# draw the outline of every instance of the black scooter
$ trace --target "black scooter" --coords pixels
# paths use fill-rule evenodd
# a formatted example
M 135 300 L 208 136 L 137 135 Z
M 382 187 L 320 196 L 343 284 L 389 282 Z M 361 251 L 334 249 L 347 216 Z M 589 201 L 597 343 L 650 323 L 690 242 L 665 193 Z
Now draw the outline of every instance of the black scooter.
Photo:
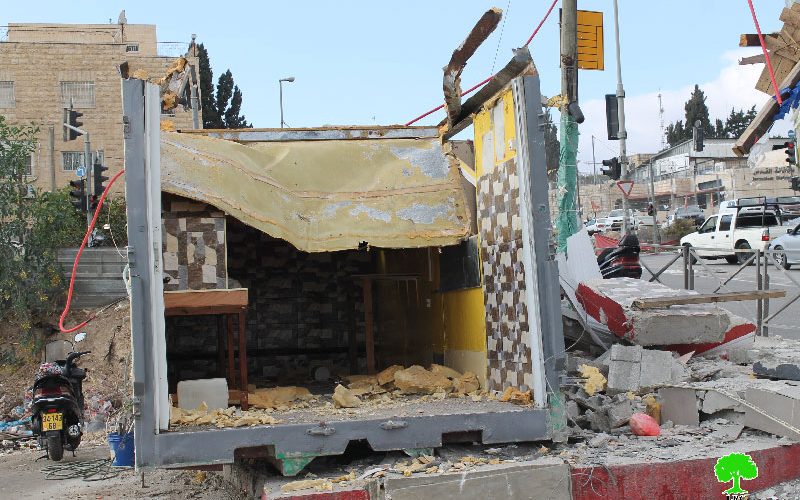
M 84 398 L 82 388 L 82 383 L 86 376 L 86 371 L 76 365 L 75 361 L 91 351 L 69 352 L 65 358 L 42 364 L 33 388 L 32 413 L 32 431 L 38 438 L 39 448 L 46 448 L 49 459 L 55 461 L 61 460 L 65 450 L 74 452 L 79 445 L 83 434 L 84 414 Z
M 640 246 L 638 238 L 635 234 L 628 234 L 622 237 L 617 246 L 603 250 L 598 256 L 597 259 L 601 274 L 604 279 L 625 277 L 637 279 L 640 279 L 642 274 L 642 268 L 639 262 Z

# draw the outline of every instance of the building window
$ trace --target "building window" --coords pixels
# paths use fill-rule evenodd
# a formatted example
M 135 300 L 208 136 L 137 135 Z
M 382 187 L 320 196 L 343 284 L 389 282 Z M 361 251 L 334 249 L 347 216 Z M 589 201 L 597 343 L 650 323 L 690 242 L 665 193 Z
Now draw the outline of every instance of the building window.
M 139 44 L 137 43 L 128 43 L 126 46 L 126 52 L 138 52 L 139 50 Z
M 71 106 L 78 108 L 91 108 L 95 106 L 95 95 L 94 82 L 89 81 L 75 82 L 67 82 L 61 81 L 61 88 L 62 106 L 68 108 Z
M 15 106 L 14 81 L 0 81 L 0 108 L 14 108 Z
M 64 171 L 74 171 L 83 164 L 83 152 L 79 151 L 69 151 L 65 152 L 62 152 L 62 163 Z
M 32 165 L 33 161 L 32 155 L 28 155 L 26 158 L 25 162 L 25 166 L 24 175 L 29 176 L 33 175 L 32 174 Z

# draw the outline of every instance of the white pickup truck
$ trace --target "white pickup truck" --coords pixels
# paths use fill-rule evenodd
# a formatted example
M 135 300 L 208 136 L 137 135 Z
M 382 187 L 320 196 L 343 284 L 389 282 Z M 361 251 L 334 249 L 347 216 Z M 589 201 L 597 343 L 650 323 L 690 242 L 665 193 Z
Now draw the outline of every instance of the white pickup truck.
M 753 208 L 744 208 L 738 211 L 734 210 L 726 210 L 708 218 L 698 230 L 681 238 L 680 245 L 685 246 L 695 247 L 695 253 L 699 256 L 706 259 L 717 259 L 724 258 L 729 264 L 744 263 L 750 256 L 745 252 L 735 252 L 735 250 L 758 249 L 765 250 L 769 245 L 771 239 L 780 235 L 783 231 L 779 231 L 780 221 L 775 211 L 765 210 L 759 207 Z

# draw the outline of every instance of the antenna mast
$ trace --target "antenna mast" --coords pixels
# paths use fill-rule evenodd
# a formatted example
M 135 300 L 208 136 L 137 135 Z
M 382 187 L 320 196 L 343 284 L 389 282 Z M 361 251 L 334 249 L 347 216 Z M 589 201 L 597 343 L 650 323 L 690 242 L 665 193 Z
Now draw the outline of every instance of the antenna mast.
M 661 140 L 661 150 L 666 149 L 665 130 L 664 119 L 664 110 L 662 102 L 662 95 L 659 91 L 658 95 L 659 109 L 660 138 Z

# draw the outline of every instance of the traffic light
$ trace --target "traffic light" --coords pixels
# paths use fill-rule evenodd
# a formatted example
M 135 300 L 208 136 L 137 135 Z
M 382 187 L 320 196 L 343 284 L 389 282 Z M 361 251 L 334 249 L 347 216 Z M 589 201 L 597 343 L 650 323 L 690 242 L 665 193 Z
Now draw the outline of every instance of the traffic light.
M 653 203 L 649 203 L 647 209 L 647 215 L 650 216 L 654 216 L 655 212 L 654 206 Z
M 796 192 L 800 190 L 800 177 L 794 176 L 790 178 L 791 185 L 791 189 Z
M 73 127 L 80 128 L 83 124 L 83 122 L 79 122 L 78 119 L 83 116 L 83 113 L 70 109 L 69 112 L 69 124 Z M 76 139 L 80 135 L 75 131 L 69 128 L 69 139 L 72 140 Z
M 78 118 L 82 117 L 83 113 L 76 111 L 70 107 L 70 108 L 63 108 L 63 122 L 65 126 L 63 128 L 63 141 L 75 140 L 80 134 L 74 130 L 65 125 L 69 125 L 73 127 L 80 128 L 83 124 Z
M 110 179 L 108 177 L 103 175 L 103 172 L 108 170 L 108 167 L 103 166 L 99 161 L 95 161 L 93 168 L 93 193 L 95 198 L 99 199 L 105 189 L 104 183 Z
M 71 198 L 71 204 L 78 210 L 85 213 L 87 209 L 86 202 L 87 202 L 85 188 L 85 179 L 80 179 L 78 180 L 73 180 L 69 181 L 70 190 L 69 195 Z
M 609 160 L 603 160 L 602 163 L 605 167 L 606 166 L 610 168 L 601 168 L 601 174 L 607 176 L 614 180 L 619 180 L 621 176 L 621 166 L 619 162 L 618 158 L 615 157 Z
M 786 163 L 791 166 L 796 164 L 796 160 L 795 141 L 784 142 L 785 151 L 786 155 Z

